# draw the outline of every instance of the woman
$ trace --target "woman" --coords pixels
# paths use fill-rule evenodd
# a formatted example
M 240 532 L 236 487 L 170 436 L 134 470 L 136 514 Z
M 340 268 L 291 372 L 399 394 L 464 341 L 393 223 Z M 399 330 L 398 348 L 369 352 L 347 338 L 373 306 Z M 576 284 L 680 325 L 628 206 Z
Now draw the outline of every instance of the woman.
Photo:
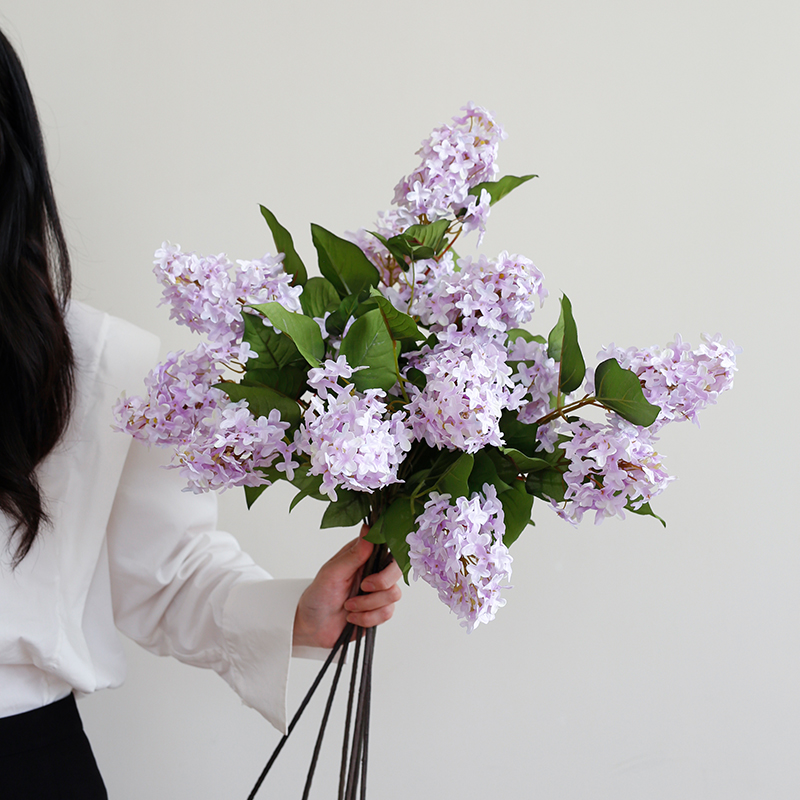
M 0 796 L 21 798 L 102 798 L 107 796 L 72 695 L 121 684 L 125 666 L 115 626 L 152 651 L 216 670 L 241 696 L 280 729 L 284 729 L 288 659 L 310 647 L 331 647 L 348 621 L 368 628 L 388 619 L 400 595 L 395 563 L 360 583 L 363 595 L 353 596 L 372 546 L 359 537 L 334 556 L 311 582 L 273 580 L 241 552 L 234 538 L 216 530 L 215 496 L 183 493 L 175 472 L 160 470 L 160 452 L 111 431 L 110 408 L 115 397 L 154 361 L 157 342 L 148 334 L 70 299 L 70 262 L 52 191 L 39 124 L 23 69 L 7 38 L 0 31 L 0 373 L 4 378 L 0 399 L 0 532 L 7 544 L 0 573 Z

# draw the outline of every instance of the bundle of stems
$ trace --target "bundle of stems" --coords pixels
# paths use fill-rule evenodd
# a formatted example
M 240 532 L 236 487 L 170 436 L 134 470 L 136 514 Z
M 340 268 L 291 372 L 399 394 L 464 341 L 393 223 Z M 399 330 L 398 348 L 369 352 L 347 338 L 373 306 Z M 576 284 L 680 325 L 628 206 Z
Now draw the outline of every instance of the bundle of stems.
M 308 800 L 328 721 L 351 640 L 354 646 L 345 719 L 337 800 L 366 800 L 372 674 L 376 628 L 364 628 L 348 623 L 324 663 L 291 721 L 286 732 L 277 745 L 248 796 L 248 800 L 253 800 L 331 664 L 339 656 L 320 725 L 301 800 Z M 364 568 L 364 576 L 380 571 L 392 559 L 385 545 L 377 545 Z

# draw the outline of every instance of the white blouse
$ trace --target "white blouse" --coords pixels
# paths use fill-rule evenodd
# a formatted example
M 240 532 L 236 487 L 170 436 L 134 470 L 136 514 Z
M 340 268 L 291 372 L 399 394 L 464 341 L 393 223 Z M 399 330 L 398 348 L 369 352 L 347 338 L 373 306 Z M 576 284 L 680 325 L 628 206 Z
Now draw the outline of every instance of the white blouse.
M 255 708 L 282 732 L 286 726 L 286 697 L 294 612 L 307 580 L 274 580 L 241 551 L 234 537 L 216 530 L 216 496 L 184 493 L 178 471 L 161 469 L 165 453 L 112 430 L 112 407 L 122 390 L 137 387 L 158 358 L 158 339 L 125 322 L 73 301 L 67 319 L 77 362 L 77 395 L 73 416 L 61 442 L 40 466 L 39 477 L 53 526 L 45 528 L 18 569 L 11 571 L 7 517 L 0 518 L 0 717 L 24 712 L 58 700 L 71 692 L 86 693 L 122 684 L 126 667 L 116 628 L 149 650 L 217 671 L 247 704 Z

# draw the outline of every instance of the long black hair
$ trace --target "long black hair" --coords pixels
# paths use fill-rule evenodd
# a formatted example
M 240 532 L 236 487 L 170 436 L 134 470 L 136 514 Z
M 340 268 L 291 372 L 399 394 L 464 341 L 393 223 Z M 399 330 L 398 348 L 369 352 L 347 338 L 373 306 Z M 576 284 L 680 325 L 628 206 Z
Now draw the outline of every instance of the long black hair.
M 33 100 L 21 63 L 5 35 L 0 30 L 0 377 L 0 508 L 11 520 L 9 546 L 13 546 L 13 563 L 16 567 L 27 554 L 48 518 L 35 470 L 38 464 L 53 449 L 66 428 L 72 407 L 74 378 L 74 358 L 65 322 L 65 308 L 69 297 L 71 282 L 69 257 L 52 190 L 41 131 Z

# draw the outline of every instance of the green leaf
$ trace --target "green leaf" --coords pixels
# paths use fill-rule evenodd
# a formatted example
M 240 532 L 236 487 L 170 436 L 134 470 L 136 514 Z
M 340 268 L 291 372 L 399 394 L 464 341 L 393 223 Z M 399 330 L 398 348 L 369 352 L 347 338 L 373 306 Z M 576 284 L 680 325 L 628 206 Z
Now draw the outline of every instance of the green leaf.
M 500 452 L 511 460 L 520 473 L 527 473 L 549 468 L 551 466 L 549 462 L 541 458 L 528 456 L 516 449 L 505 447 L 499 447 Z
M 578 341 L 577 327 L 572 314 L 572 308 L 568 297 L 564 295 L 561 301 L 561 312 L 558 322 L 551 332 L 548 339 L 548 355 L 560 363 L 560 374 L 559 383 L 560 391 L 567 394 L 579 388 L 583 382 L 586 370 L 585 363 Z
M 562 471 L 555 468 L 549 469 L 531 473 L 526 477 L 525 486 L 527 492 L 541 499 L 547 500 L 551 499 L 558 503 L 564 502 L 564 495 L 566 487 Z
M 631 511 L 633 513 L 641 515 L 650 516 L 660 521 L 664 528 L 666 528 L 667 524 L 665 520 L 653 512 L 653 511 L 649 503 L 644 503 L 638 508 L 633 508 L 629 502 L 625 507 L 625 510 Z
M 432 223 L 426 224 L 419 224 L 410 226 L 401 234 L 407 241 L 411 239 L 410 244 L 415 251 L 420 247 L 425 247 L 430 249 L 434 255 L 438 255 L 444 244 L 444 238 L 450 223 L 446 218 Z
M 325 344 L 318 325 L 314 320 L 304 315 L 288 311 L 278 301 L 254 306 L 253 307 L 264 315 L 272 324 L 290 337 L 299 351 L 312 367 L 318 367 L 325 354 Z
M 507 330 L 508 341 L 508 345 L 520 338 L 522 338 L 527 342 L 537 342 L 542 344 L 546 344 L 546 341 L 543 336 L 531 334 L 528 330 L 520 328 L 515 328 Z
M 474 459 L 472 455 L 464 453 L 448 469 L 438 482 L 438 491 L 443 494 L 449 494 L 453 500 L 460 497 L 468 497 L 470 493 L 469 485 L 468 481 L 474 464 Z
M 272 233 L 276 248 L 279 252 L 284 254 L 283 267 L 286 272 L 294 276 L 292 283 L 296 285 L 304 285 L 307 280 L 307 271 L 301 259 L 295 250 L 291 234 L 280 224 L 274 214 L 261 204 L 260 209 Z
M 337 290 L 331 282 L 322 277 L 314 276 L 306 282 L 300 299 L 302 308 L 305 316 L 322 318 L 327 311 L 332 311 L 338 307 L 340 300 Z
M 354 321 L 341 343 L 340 354 L 345 356 L 348 364 L 353 367 L 366 366 L 367 368 L 353 373 L 352 381 L 358 390 L 363 391 L 369 388 L 380 388 L 388 391 L 397 382 L 397 365 L 395 351 L 392 339 L 380 309 L 374 309 Z
M 469 477 L 469 487 L 470 493 L 477 492 L 482 492 L 484 484 L 490 484 L 494 486 L 498 494 L 511 488 L 510 484 L 503 481 L 499 478 L 497 469 L 492 459 L 485 450 L 488 448 L 483 448 L 474 454 L 474 462 L 472 470 Z
M 511 459 L 501 453 L 499 449 L 495 447 L 485 447 L 484 450 L 486 454 L 492 461 L 497 472 L 499 479 L 509 485 L 512 485 L 519 475 L 519 471 Z
M 246 503 L 249 510 L 265 490 L 268 486 L 264 485 L 258 486 L 246 486 L 244 487 Z
M 342 297 L 349 295 L 357 295 L 366 288 L 377 285 L 379 281 L 379 273 L 360 248 L 353 243 L 337 236 L 318 225 L 311 224 L 312 239 L 318 253 L 320 271 L 324 277 L 328 279 Z
M 533 496 L 526 491 L 525 484 L 517 479 L 507 491 L 498 494 L 498 499 L 503 506 L 505 527 L 505 533 L 503 537 L 503 543 L 508 547 L 515 542 L 526 526 L 530 523 L 533 500 Z
M 296 429 L 299 425 L 301 420 L 301 408 L 295 400 L 267 386 L 251 386 L 230 382 L 215 384 L 215 388 L 221 389 L 235 402 L 245 399 L 251 412 L 255 417 L 268 416 L 273 409 L 280 411 L 281 419 L 290 423 L 290 430 Z
M 369 232 L 380 241 L 387 249 L 403 271 L 408 271 L 409 265 L 405 258 L 407 246 L 403 239 L 400 243 L 392 240 L 396 238 L 389 239 L 373 231 Z
M 330 502 L 323 515 L 320 528 L 343 527 L 348 527 L 361 522 L 368 516 L 370 509 L 370 500 L 368 494 L 339 488 L 337 492 L 337 500 Z
M 404 339 L 410 339 L 416 342 L 423 340 L 427 337 L 420 331 L 415 320 L 409 315 L 400 311 L 376 289 L 372 289 L 370 296 L 363 305 L 367 306 L 374 304 L 380 309 L 393 340 L 398 341 Z
M 491 197 L 490 205 L 493 205 L 508 194 L 517 187 L 534 178 L 539 176 L 531 174 L 519 177 L 508 175 L 497 181 L 480 183 L 470 189 L 467 193 L 479 198 L 483 189 L 487 190 Z
M 261 316 L 248 313 L 243 313 L 244 327 L 243 341 L 247 342 L 258 355 L 256 359 L 249 359 L 248 368 L 261 369 L 281 369 L 287 365 L 298 360 L 302 361 L 302 357 L 294 343 L 287 335 L 278 333 L 270 326 L 264 324 Z
M 410 570 L 409 547 L 406 541 L 407 535 L 416 529 L 416 518 L 422 513 L 423 507 L 421 503 L 412 501 L 407 497 L 401 496 L 396 499 L 378 518 L 366 537 L 370 541 L 378 543 L 385 542 L 403 572 L 404 580 L 408 583 L 408 574 Z
M 507 446 L 518 450 L 529 455 L 535 453 L 538 447 L 537 432 L 537 426 L 533 424 L 522 423 L 518 419 L 516 412 L 506 410 L 501 414 L 500 429 Z
M 660 412 L 660 408 L 650 403 L 645 399 L 640 381 L 637 375 L 629 369 L 623 369 L 615 359 L 611 358 L 598 365 L 595 371 L 595 397 L 599 403 L 636 425 L 647 427 L 653 424 Z
M 246 502 L 248 510 L 252 507 L 255 502 L 272 483 L 285 478 L 285 473 L 280 471 L 274 466 L 262 467 L 257 468 L 270 483 L 257 486 L 245 486 L 244 489 Z
M 268 386 L 285 395 L 296 400 L 303 394 L 307 386 L 307 366 L 304 361 L 301 366 L 292 364 L 286 366 L 281 369 L 248 369 L 240 383 L 246 386 L 255 386 L 259 385 Z
M 322 476 L 309 474 L 309 465 L 305 464 L 296 469 L 291 482 L 299 491 L 290 504 L 289 512 L 305 497 L 311 497 L 318 500 L 325 501 L 329 500 L 328 496 L 321 493 L 320 490 L 322 483 Z

